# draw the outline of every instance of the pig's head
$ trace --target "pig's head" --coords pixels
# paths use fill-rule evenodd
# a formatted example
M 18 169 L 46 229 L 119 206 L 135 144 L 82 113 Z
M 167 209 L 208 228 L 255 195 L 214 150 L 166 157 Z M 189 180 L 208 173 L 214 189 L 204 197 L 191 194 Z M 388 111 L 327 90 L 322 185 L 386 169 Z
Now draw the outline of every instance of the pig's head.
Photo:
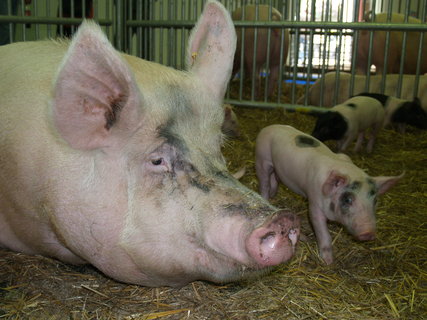
M 52 109 L 54 126 L 59 136 L 57 141 L 64 141 L 64 153 L 78 152 L 75 162 L 81 163 L 82 171 L 89 170 L 91 175 L 81 175 L 81 183 L 66 181 L 77 186 L 84 185 L 86 192 L 80 206 L 87 205 L 85 216 L 86 225 L 91 225 L 90 234 L 77 236 L 66 230 L 67 225 L 56 227 L 63 230 L 61 236 L 68 248 L 112 277 L 121 281 L 153 286 L 166 285 L 179 286 L 197 279 L 219 282 L 237 280 L 286 261 L 292 257 L 299 234 L 299 219 L 290 212 L 274 208 L 257 194 L 246 188 L 228 173 L 221 151 L 223 138 L 221 127 L 224 117 L 222 101 L 231 72 L 236 42 L 235 30 L 227 11 L 217 1 L 209 1 L 190 37 L 186 71 L 178 71 L 139 59 L 118 54 L 95 24 L 85 22 L 73 40 L 61 67 L 54 86 Z M 68 224 L 80 224 L 75 216 L 67 216 Z
M 427 114 L 421 106 L 420 100 L 416 97 L 413 101 L 408 101 L 403 103 L 393 114 L 390 120 L 395 123 L 401 123 L 408 124 L 417 128 L 422 129 L 427 129 Z
M 222 125 L 221 130 L 225 135 L 232 138 L 236 138 L 240 136 L 240 132 L 239 123 L 236 115 L 232 108 L 230 104 L 225 104 L 224 107 L 224 120 Z
M 316 138 L 321 141 L 334 140 L 339 140 L 343 137 L 346 132 L 348 128 L 347 122 L 343 116 L 339 113 L 335 111 L 328 111 L 318 116 L 312 135 Z
M 349 232 L 357 239 L 361 241 L 374 240 L 376 232 L 375 213 L 375 208 L 378 196 L 386 192 L 402 178 L 403 174 L 399 176 L 383 177 L 373 177 L 363 174 L 356 178 L 350 178 L 350 176 L 334 170 L 330 173 L 322 187 L 322 192 L 324 197 L 329 200 L 326 210 L 326 215 L 329 220 L 338 222 L 346 227 Z

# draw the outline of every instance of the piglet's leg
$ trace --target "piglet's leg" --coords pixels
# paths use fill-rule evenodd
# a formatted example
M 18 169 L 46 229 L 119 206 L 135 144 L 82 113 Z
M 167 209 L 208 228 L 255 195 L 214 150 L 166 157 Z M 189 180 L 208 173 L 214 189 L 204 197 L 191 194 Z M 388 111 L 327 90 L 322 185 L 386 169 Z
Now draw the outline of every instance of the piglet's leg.
M 319 209 L 316 205 L 310 204 L 309 208 L 310 214 L 310 219 L 314 229 L 318 245 L 320 255 L 324 262 L 329 265 L 333 262 L 332 239 L 328 230 L 327 225 L 327 219 L 320 208 Z
M 367 152 L 370 153 L 372 152 L 374 143 L 375 143 L 376 137 L 382 126 L 380 122 L 379 124 L 375 125 L 375 126 L 372 131 L 371 136 L 367 145 Z
M 354 148 L 354 152 L 356 152 L 360 151 L 363 141 L 364 137 L 364 132 L 362 131 L 360 132 L 359 132 L 358 136 L 357 141 Z
M 354 137 L 350 136 L 348 136 L 338 141 L 337 146 L 337 152 L 341 152 L 345 151 L 348 146 L 352 141 Z
M 269 164 L 263 161 L 257 161 L 256 166 L 256 173 L 259 183 L 259 191 L 263 198 L 267 199 L 267 200 L 275 194 L 275 190 L 271 190 L 272 185 L 271 180 L 275 179 L 274 175 L 274 171 L 273 167 Z M 277 181 L 276 183 L 276 191 L 277 189 Z

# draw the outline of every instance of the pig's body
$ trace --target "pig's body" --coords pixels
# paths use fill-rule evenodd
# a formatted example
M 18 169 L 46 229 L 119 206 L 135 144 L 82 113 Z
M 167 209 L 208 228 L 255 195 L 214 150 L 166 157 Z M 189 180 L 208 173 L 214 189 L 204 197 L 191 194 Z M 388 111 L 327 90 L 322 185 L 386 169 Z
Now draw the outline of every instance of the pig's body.
M 420 129 L 427 129 L 427 113 L 421 108 L 420 102 L 418 98 L 416 98 L 412 101 L 401 99 L 394 97 L 381 94 L 373 93 L 362 93 L 357 96 L 366 96 L 371 97 L 376 99 L 384 106 L 385 110 L 385 114 L 383 123 L 383 127 L 387 127 L 391 124 L 397 125 L 400 131 L 404 132 L 406 125 L 410 125 L 416 127 Z
M 82 25 L 72 43 L 42 42 L 18 43 L 0 48 L 0 69 L 2 74 L 0 91 L 0 246 L 24 253 L 45 255 L 71 263 L 91 263 L 111 277 L 121 281 L 151 286 L 180 286 L 196 279 L 204 279 L 218 282 L 235 280 L 290 259 L 298 234 L 298 220 L 292 213 L 277 210 L 231 177 L 220 152 L 222 136 L 220 129 L 224 118 L 222 100 L 231 71 L 235 45 L 235 32 L 229 15 L 219 3 L 209 2 L 190 39 L 188 72 L 182 72 L 116 52 L 96 25 L 88 22 Z M 192 52 L 198 52 L 197 59 L 191 62 Z
M 277 87 L 278 78 L 280 67 L 281 33 L 281 29 L 271 29 L 269 56 L 268 53 L 268 28 L 258 28 L 257 45 L 256 50 L 254 50 L 255 29 L 251 28 L 245 28 L 244 41 L 244 52 L 243 56 L 244 78 L 251 78 L 254 70 L 253 64 L 254 52 L 256 52 L 255 73 L 258 79 L 260 75 L 261 68 L 266 65 L 268 58 L 270 72 L 269 76 L 268 89 L 267 93 L 270 97 Z M 244 18 L 242 7 L 237 8 L 232 14 L 233 20 L 238 21 L 242 20 L 257 21 L 269 21 L 269 13 L 271 7 L 271 21 L 279 21 L 283 18 L 278 10 L 267 5 L 258 5 L 258 18 L 257 20 L 255 5 L 246 5 L 244 9 L 245 13 Z M 234 61 L 233 74 L 237 73 L 241 67 L 242 41 L 242 32 L 241 28 L 236 28 L 237 34 L 237 43 Z M 289 31 L 285 29 L 284 33 L 283 56 L 283 65 L 286 61 L 289 43 Z M 258 87 L 260 91 L 260 85 Z
M 370 177 L 353 163 L 347 155 L 334 153 L 318 140 L 290 126 L 282 125 L 272 125 L 261 130 L 256 141 L 256 171 L 259 182 L 261 195 L 267 199 L 274 197 L 278 188 L 278 182 L 282 182 L 293 191 L 302 196 L 308 198 L 310 219 L 314 228 L 321 256 L 327 264 L 333 263 L 332 242 L 327 226 L 327 220 L 335 221 L 345 226 L 350 233 L 360 240 L 371 240 L 375 238 L 375 203 L 377 195 L 384 193 L 402 177 Z
M 333 140 L 337 140 L 337 152 L 345 151 L 349 144 L 357 138 L 356 144 L 354 148 L 355 152 L 359 151 L 362 145 L 365 134 L 368 129 L 371 129 L 371 133 L 367 147 L 367 151 L 371 153 L 378 132 L 382 127 L 385 115 L 384 106 L 380 101 L 374 98 L 365 96 L 356 96 L 347 100 L 343 103 L 335 106 L 328 111 L 319 115 L 314 129 L 312 135 L 321 141 Z
M 404 42 L 402 31 L 391 31 L 389 38 L 390 46 L 388 50 L 387 73 L 399 73 L 401 64 L 402 54 L 402 49 Z M 405 56 L 403 62 L 404 63 L 403 70 L 403 74 L 416 74 L 419 44 L 421 32 L 408 32 L 407 35 Z M 371 61 L 371 65 L 375 65 L 377 74 L 382 74 L 384 67 L 386 47 L 386 31 L 375 31 L 373 34 L 373 40 Z M 357 47 L 356 72 L 360 74 L 367 74 L 370 32 L 369 30 L 361 30 L 359 33 L 359 39 Z M 421 54 L 421 65 L 420 74 L 427 73 L 427 37 L 424 36 L 423 50 Z M 395 23 L 405 23 L 405 15 L 398 13 L 392 13 L 390 22 Z M 380 13 L 375 15 L 375 23 L 388 23 L 387 13 Z M 413 17 L 408 17 L 408 23 L 415 24 L 420 24 L 422 21 Z
M 381 93 L 381 84 L 383 77 L 380 75 L 371 76 L 369 80 L 370 85 L 368 90 L 366 90 L 365 84 L 368 77 L 361 75 L 355 75 L 354 82 L 354 89 L 352 94 L 350 90 L 351 73 L 340 73 L 337 100 L 334 104 L 336 77 L 336 72 L 330 72 L 325 74 L 324 79 L 319 79 L 309 88 L 308 95 L 308 105 L 330 107 L 343 102 L 353 96 L 367 91 L 372 93 Z M 415 75 L 403 75 L 402 84 L 401 99 L 410 100 L 414 99 L 414 93 Z M 427 75 L 422 75 L 419 79 L 418 91 L 416 96 L 420 99 L 422 108 L 427 111 Z M 386 78 L 384 94 L 391 96 L 397 96 L 397 90 L 399 75 L 395 74 L 388 74 Z M 323 102 L 321 98 L 322 81 L 324 91 Z M 304 97 L 302 97 L 296 102 L 300 104 L 304 103 Z

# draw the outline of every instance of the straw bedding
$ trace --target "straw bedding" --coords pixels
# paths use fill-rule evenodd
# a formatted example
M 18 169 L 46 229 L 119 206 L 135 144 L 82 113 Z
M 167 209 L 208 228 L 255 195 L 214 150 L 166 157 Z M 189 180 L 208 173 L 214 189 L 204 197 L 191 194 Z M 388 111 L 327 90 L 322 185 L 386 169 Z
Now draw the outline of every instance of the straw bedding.
M 427 132 L 408 127 L 405 135 L 387 128 L 381 131 L 373 153 L 349 154 L 355 163 L 372 175 L 396 175 L 405 170 L 405 176 L 398 185 L 381 197 L 377 207 L 377 240 L 370 242 L 357 242 L 340 225 L 329 224 L 333 242 L 335 263 L 326 267 L 320 260 L 313 231 L 307 219 L 307 201 L 281 185 L 278 195 L 271 201 L 276 206 L 290 208 L 301 217 L 303 233 L 307 236 L 307 242 L 300 242 L 295 259 L 274 269 L 270 274 L 249 281 L 219 285 L 198 281 L 179 289 L 166 288 L 149 288 L 119 283 L 106 277 L 90 266 L 78 267 L 65 264 L 45 257 L 29 256 L 0 249 L 0 319 L 286 319 L 427 319 Z M 265 126 L 276 123 L 289 124 L 305 132 L 311 132 L 315 118 L 301 113 L 286 113 L 278 109 L 270 110 L 235 108 L 241 124 L 242 136 L 240 140 L 229 140 L 224 147 L 224 152 L 229 168 L 233 172 L 245 165 L 246 171 L 241 183 L 257 191 L 258 186 L 254 166 L 254 150 L 256 134 Z

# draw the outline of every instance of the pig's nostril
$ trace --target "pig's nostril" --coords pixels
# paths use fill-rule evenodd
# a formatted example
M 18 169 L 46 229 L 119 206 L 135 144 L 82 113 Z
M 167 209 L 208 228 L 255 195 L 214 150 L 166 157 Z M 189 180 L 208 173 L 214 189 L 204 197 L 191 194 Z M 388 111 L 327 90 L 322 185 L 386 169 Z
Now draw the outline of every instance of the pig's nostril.
M 363 233 L 357 236 L 357 238 L 361 241 L 370 241 L 375 240 L 375 233 L 369 232 L 365 232 L 367 233 Z
M 276 245 L 275 240 L 275 234 L 274 232 L 270 232 L 268 233 L 260 239 L 260 245 L 267 245 L 270 249 L 274 249 L 275 245 Z

